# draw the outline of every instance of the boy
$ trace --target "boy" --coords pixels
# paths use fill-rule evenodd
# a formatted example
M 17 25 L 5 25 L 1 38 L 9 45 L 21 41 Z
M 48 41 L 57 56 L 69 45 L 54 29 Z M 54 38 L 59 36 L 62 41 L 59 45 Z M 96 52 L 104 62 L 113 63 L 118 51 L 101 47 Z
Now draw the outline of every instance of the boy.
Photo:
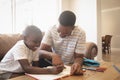
M 40 29 L 33 25 L 28 25 L 30 26 L 27 26 L 23 32 L 22 37 L 23 35 L 23 40 L 18 41 L 13 47 L 9 50 L 1 61 L 0 63 L 0 67 L 1 77 L 5 77 L 4 76 L 3 74 L 8 73 L 10 73 L 9 76 L 13 73 L 24 73 L 39 74 L 55 74 L 60 73 L 63 69 L 63 67 L 61 66 L 54 66 L 51 68 L 43 68 L 37 67 L 38 65 L 39 55 L 37 51 L 37 49 L 40 45 L 42 37 L 42 31 L 41 33 Z

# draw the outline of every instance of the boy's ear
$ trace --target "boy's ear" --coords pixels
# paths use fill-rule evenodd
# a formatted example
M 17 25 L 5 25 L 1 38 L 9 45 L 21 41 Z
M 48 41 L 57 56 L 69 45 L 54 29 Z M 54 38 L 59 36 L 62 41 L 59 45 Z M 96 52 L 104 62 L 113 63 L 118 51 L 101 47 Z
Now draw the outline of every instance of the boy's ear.
M 23 36 L 23 38 L 22 36 L 23 40 L 27 40 L 27 36 Z
M 23 35 L 22 35 L 20 35 L 20 39 L 22 39 L 23 41 L 24 37 Z

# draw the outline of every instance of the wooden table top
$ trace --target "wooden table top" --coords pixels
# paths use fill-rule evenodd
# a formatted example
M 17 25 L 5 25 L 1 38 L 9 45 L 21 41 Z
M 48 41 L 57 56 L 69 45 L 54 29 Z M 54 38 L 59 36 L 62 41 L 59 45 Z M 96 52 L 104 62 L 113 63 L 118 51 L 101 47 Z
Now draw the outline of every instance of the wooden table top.
M 62 80 L 120 80 L 120 74 L 112 65 L 112 63 L 108 62 L 101 62 L 101 66 L 100 64 L 101 67 L 106 67 L 107 69 L 103 72 L 99 72 L 87 70 L 86 71 L 84 74 L 85 75 L 77 76 L 70 76 L 65 78 L 59 79 Z M 33 78 L 26 75 L 22 75 L 24 76 L 21 76 L 14 78 L 8 80 L 37 80 Z M 116 65 L 120 70 L 120 64 L 115 64 Z

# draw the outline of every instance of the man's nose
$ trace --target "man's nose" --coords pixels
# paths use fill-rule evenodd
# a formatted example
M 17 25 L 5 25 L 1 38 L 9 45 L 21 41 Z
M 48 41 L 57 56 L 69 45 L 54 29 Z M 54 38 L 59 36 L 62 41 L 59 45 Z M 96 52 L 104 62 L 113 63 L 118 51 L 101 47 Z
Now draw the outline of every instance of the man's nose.
M 59 36 L 63 38 L 67 36 L 64 34 L 59 34 Z

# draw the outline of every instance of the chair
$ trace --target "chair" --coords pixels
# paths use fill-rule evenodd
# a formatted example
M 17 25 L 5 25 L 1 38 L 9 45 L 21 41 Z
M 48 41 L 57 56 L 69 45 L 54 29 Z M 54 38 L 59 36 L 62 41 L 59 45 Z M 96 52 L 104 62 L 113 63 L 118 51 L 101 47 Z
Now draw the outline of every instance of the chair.
M 111 53 L 111 41 L 112 35 L 104 35 L 106 36 L 102 37 L 102 51 L 104 52 L 108 51 L 106 52 Z

